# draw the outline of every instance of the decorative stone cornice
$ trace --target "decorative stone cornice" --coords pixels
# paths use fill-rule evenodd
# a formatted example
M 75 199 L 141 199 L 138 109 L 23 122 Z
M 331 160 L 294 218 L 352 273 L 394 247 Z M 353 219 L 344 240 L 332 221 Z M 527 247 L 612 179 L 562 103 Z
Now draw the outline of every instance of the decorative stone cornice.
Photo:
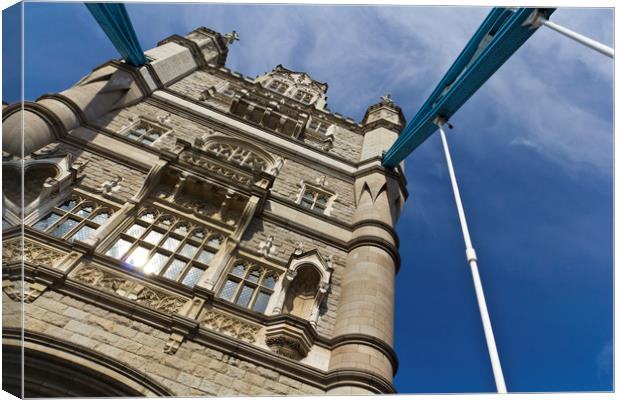
M 272 142 L 233 127 L 227 123 L 219 121 L 218 118 L 209 118 L 199 111 L 177 103 L 176 99 L 172 100 L 172 96 L 183 102 L 188 102 L 210 113 L 215 113 L 227 118 L 247 125 L 253 129 L 259 130 L 272 136 L 273 134 L 266 130 L 248 123 L 245 119 L 223 111 L 187 96 L 165 88 L 161 90 L 161 96 L 156 93 L 146 101 L 155 106 L 201 124 L 210 126 L 233 137 L 243 137 L 270 147 L 275 146 Z M 280 146 L 278 146 L 277 152 L 288 159 L 293 159 L 305 163 L 316 163 L 317 159 L 311 156 L 307 156 L 299 150 L 304 149 L 311 153 L 333 160 L 337 163 L 342 164 L 341 168 L 331 166 L 325 163 L 320 163 L 321 167 L 329 170 L 331 174 L 343 179 L 350 179 L 350 174 L 354 172 L 357 163 L 338 156 L 331 152 L 325 153 L 302 141 L 285 135 L 274 135 L 283 140 L 300 147 L 298 150 Z M 345 172 L 350 169 L 350 173 Z
M 386 223 L 382 221 L 378 220 L 361 220 L 363 221 L 356 222 L 350 225 L 350 228 L 353 230 L 363 227 L 367 227 L 367 226 L 380 228 L 388 233 L 393 239 L 395 243 L 397 250 L 399 246 L 399 237 L 397 231 L 393 227 Z
M 391 243 L 384 240 L 380 238 L 372 236 L 359 236 L 349 242 L 349 250 L 364 246 L 371 246 L 380 248 L 384 250 L 389 254 L 390 254 L 395 263 L 395 273 L 398 273 L 400 266 L 400 255 L 398 251 L 398 248 Z
M 384 126 L 382 124 L 377 125 L 373 128 L 369 127 L 378 122 L 383 122 L 391 124 L 385 126 L 388 129 L 398 132 L 404 127 L 406 120 L 403 113 L 401 108 L 394 103 L 389 94 L 381 97 L 381 101 L 379 103 L 372 105 L 367 109 L 363 118 L 363 131 L 366 132 L 380 126 Z M 371 123 L 367 124 L 367 121 L 371 113 L 379 111 L 381 108 L 386 109 L 393 111 L 398 115 L 399 123 L 395 123 L 382 119 L 380 119 Z
M 69 278 L 102 291 L 114 294 L 136 302 L 147 307 L 166 313 L 175 313 L 184 305 L 187 300 L 149 287 L 136 280 L 131 279 L 121 274 L 111 272 L 91 264 L 92 265 L 83 265 L 79 267 L 70 274 Z
M 378 128 L 383 128 L 400 133 L 403 127 L 401 125 L 381 119 L 372 122 L 368 124 L 363 125 L 362 132 L 365 133 L 374 130 Z
M 254 345 L 242 342 L 226 336 L 212 333 L 205 329 L 200 329 L 199 333 L 192 339 L 197 343 L 227 353 L 234 353 L 236 357 L 254 364 L 272 369 L 285 376 L 290 377 L 312 386 L 318 387 L 326 391 L 333 387 L 348 385 L 363 387 L 374 393 L 395 393 L 395 389 L 389 381 L 377 374 L 369 371 L 352 369 L 342 370 L 334 370 L 326 372 L 279 355 Z
M 391 363 L 394 376 L 397 373 L 399 364 L 397 355 L 391 346 L 382 340 L 370 335 L 362 334 L 345 334 L 332 338 L 330 342 L 332 349 L 342 345 L 353 344 L 358 344 L 371 347 L 379 351 L 385 355 Z
M 265 197 L 266 193 L 273 183 L 275 176 L 265 171 L 257 170 L 250 167 L 246 167 L 238 165 L 234 165 L 229 162 L 223 161 L 213 154 L 191 145 L 191 144 L 180 139 L 177 139 L 177 145 L 183 148 L 177 157 L 180 164 L 199 173 L 209 172 L 214 177 L 219 178 L 225 182 L 231 182 L 235 186 L 241 186 L 251 190 L 255 188 L 263 195 L 260 197 Z
M 220 311 L 214 308 L 211 308 L 205 312 L 204 316 L 200 319 L 200 325 L 203 327 L 230 337 L 249 343 L 255 343 L 260 326 L 249 323 L 241 319 Z
M 24 112 L 29 111 L 43 119 L 50 128 L 56 139 L 60 139 L 66 135 L 65 128 L 60 119 L 55 113 L 45 106 L 39 103 L 28 101 L 24 101 L 23 103 L 19 102 L 6 106 L 2 111 L 2 120 L 3 122 L 12 115 L 23 110 Z
M 346 368 L 348 369 L 338 369 L 332 370 L 326 375 L 327 383 L 324 389 L 329 390 L 343 386 L 352 386 L 362 388 L 376 394 L 392 394 L 397 392 L 391 382 L 379 375 L 368 371 Z
M 35 265 L 43 265 L 48 267 L 52 267 L 64 257 L 65 253 L 56 250 L 26 238 L 16 238 L 8 241 L 3 241 L 2 246 L 2 260 L 3 266 L 7 266 L 11 264 L 21 264 L 23 261 Z

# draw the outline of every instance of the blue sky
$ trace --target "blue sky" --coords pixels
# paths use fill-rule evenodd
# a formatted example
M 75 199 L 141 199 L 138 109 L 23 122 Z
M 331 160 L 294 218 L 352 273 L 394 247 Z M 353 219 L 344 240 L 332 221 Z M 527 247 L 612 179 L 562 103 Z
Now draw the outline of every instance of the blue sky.
M 538 31 L 452 119 L 455 129 L 448 132 L 454 162 L 469 223 L 508 389 L 517 392 L 560 391 L 607 391 L 612 389 L 612 315 L 613 266 L 612 259 L 613 61 L 544 28 Z M 183 34 L 203 25 L 224 33 L 236 29 L 242 38 L 230 50 L 227 66 L 253 78 L 278 64 L 310 73 L 315 79 L 329 83 L 329 108 L 360 121 L 367 107 L 388 91 L 411 119 L 490 9 L 483 7 L 272 6 L 176 4 L 128 4 L 128 9 L 145 50 L 171 34 Z M 410 194 L 398 227 L 401 240 L 402 267 L 397 279 L 396 343 L 401 365 L 394 384 L 401 393 L 493 392 L 494 385 L 474 293 L 439 137 L 435 134 L 405 161 Z M 25 95 L 30 101 L 45 93 L 66 89 L 100 63 L 119 56 L 82 4 L 30 3 L 26 5 L 25 29 L 26 65 Z M 613 12 L 608 9 L 574 9 L 558 9 L 551 19 L 612 46 Z M 10 102 L 19 99 L 19 91 L 5 82 L 3 98 Z M 10 47 L 3 48 L 6 73 Z M 10 28 L 5 17 L 4 38 Z

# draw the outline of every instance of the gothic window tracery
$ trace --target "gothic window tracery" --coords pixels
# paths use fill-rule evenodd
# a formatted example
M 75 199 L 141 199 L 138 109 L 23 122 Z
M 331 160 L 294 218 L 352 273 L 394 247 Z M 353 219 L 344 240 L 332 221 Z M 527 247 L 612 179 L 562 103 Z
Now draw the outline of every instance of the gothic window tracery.
M 266 268 L 254 264 L 244 260 L 237 260 L 231 268 L 224 283 L 221 287 L 218 296 L 223 299 L 234 303 L 242 307 L 248 308 L 260 313 L 264 313 L 277 281 L 278 277 L 277 273 Z
M 107 251 L 106 255 L 119 260 L 128 268 L 150 275 L 159 276 L 192 287 L 196 284 L 217 252 L 224 239 L 224 235 L 201 225 L 187 221 L 156 207 L 144 208 L 133 221 L 124 230 Z
M 276 163 L 273 157 L 263 150 L 238 139 L 212 136 L 203 144 L 203 150 L 222 160 L 230 162 L 239 166 L 252 169 L 255 171 L 264 171 L 268 172 L 275 167 Z
M 36 229 L 70 241 L 77 240 L 83 241 L 92 235 L 98 227 L 104 224 L 113 213 L 112 209 L 96 201 L 79 196 L 73 195 L 59 206 L 55 207 L 45 216 L 32 225 Z
M 250 166 L 255 169 L 264 170 L 266 167 L 266 162 L 251 151 L 243 148 L 239 146 L 235 146 L 227 143 L 213 143 L 207 146 L 206 150 L 214 154 L 219 158 L 227 160 L 242 166 Z

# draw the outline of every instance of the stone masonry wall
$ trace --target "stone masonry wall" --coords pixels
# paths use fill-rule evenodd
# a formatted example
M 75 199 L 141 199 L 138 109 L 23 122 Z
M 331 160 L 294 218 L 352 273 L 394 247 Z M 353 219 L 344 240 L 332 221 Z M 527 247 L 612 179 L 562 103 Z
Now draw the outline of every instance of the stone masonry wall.
M 336 320 L 336 315 L 347 254 L 343 251 L 321 241 L 307 237 L 293 231 L 289 228 L 282 227 L 266 221 L 255 218 L 249 226 L 242 239 L 241 246 L 251 249 L 257 249 L 260 242 L 266 241 L 270 235 L 274 237 L 273 245 L 277 248 L 277 252 L 272 256 L 284 266 L 293 253 L 297 242 L 303 242 L 305 252 L 317 248 L 323 257 L 332 256 L 332 264 L 334 268 L 331 278 L 331 285 L 324 306 L 321 311 L 317 326 L 318 333 L 330 337 Z
M 213 75 L 206 71 L 199 70 L 192 73 L 169 87 L 172 90 L 199 101 L 202 92 L 213 86 L 225 81 L 221 78 Z M 363 135 L 356 133 L 337 125 L 333 147 L 327 154 L 333 154 L 352 162 L 358 162 L 360 158 L 363 141 Z M 322 116 L 323 114 L 317 112 L 317 116 Z M 294 103 L 295 101 L 291 99 L 290 102 Z
M 208 71 L 198 70 L 170 86 L 169 89 L 176 91 L 194 99 L 198 101 L 203 91 L 204 91 L 225 81 L 221 78 L 211 74 Z
M 300 181 L 304 180 L 311 183 L 326 174 L 289 158 L 280 172 L 274 183 L 273 192 L 296 202 L 301 190 Z M 144 102 L 114 113 L 110 113 L 98 120 L 96 124 L 100 127 L 106 128 L 115 132 L 119 132 L 134 122 L 130 119 L 140 116 L 156 121 L 161 117 L 167 116 L 168 112 L 152 105 Z M 209 128 L 177 115 L 171 114 L 165 125 L 173 129 L 172 136 L 166 135 L 154 144 L 155 147 L 170 150 L 174 148 L 176 137 L 192 143 L 196 137 L 201 137 L 209 132 Z M 326 175 L 327 188 L 335 192 L 337 196 L 334 202 L 330 216 L 345 222 L 350 222 L 353 214 L 355 205 L 353 191 L 353 183 L 332 176 Z M 227 136 L 223 132 L 215 131 L 211 134 Z
M 173 133 L 172 137 L 166 135 L 163 139 L 156 142 L 154 147 L 170 150 L 173 148 L 177 137 L 193 144 L 194 139 L 202 136 L 208 133 L 209 128 L 183 117 L 174 114 L 145 102 L 142 102 L 119 111 L 107 114 L 97 120 L 94 124 L 99 127 L 108 129 L 114 132 L 120 132 L 126 127 L 130 125 L 139 117 L 143 117 L 157 122 L 161 118 L 168 117 L 167 121 L 163 125 L 172 129 Z M 226 135 L 220 132 L 215 132 L 220 135 Z
M 25 304 L 25 329 L 46 334 L 62 340 L 84 346 L 107 355 L 146 375 L 162 384 L 176 395 L 185 396 L 283 395 L 324 394 L 322 390 L 282 375 L 273 370 L 244 361 L 218 351 L 186 340 L 174 355 L 163 353 L 164 345 L 168 337 L 167 333 L 101 308 L 52 291 L 47 291 L 31 304 Z M 10 311 L 11 300 L 3 292 L 3 309 Z
M 85 165 L 81 173 L 85 176 L 79 183 L 79 187 L 82 187 L 89 191 L 96 192 L 104 182 L 111 180 L 118 176 L 122 177 L 122 181 L 119 184 L 119 189 L 114 192 L 112 196 L 121 202 L 125 202 L 139 191 L 147 175 L 135 169 L 121 164 L 115 161 L 107 159 L 93 153 L 65 143 L 53 143 L 43 148 L 44 150 L 53 146 L 58 146 L 59 153 L 71 153 L 74 157 L 73 165 L 80 164 Z
M 296 202 L 301 191 L 301 187 L 300 183 L 303 179 L 307 183 L 316 184 L 316 179 L 320 179 L 326 174 L 294 160 L 287 160 L 272 187 L 272 193 L 285 197 Z M 325 180 L 327 184 L 326 188 L 331 191 L 335 192 L 336 196 L 329 216 L 349 224 L 355 211 L 354 192 L 353 183 L 331 176 L 327 175 Z

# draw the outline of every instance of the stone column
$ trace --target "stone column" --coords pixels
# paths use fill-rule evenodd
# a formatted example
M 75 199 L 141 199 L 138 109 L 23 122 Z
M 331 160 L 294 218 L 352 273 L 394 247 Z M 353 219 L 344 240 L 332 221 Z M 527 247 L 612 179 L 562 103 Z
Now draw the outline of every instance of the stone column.
M 382 154 L 396 139 L 404 123 L 400 110 L 387 97 L 380 103 L 369 108 L 364 119 L 365 134 L 361 161 L 355 182 L 356 210 L 353 219 L 354 230 L 344 273 L 333 338 L 335 344 L 330 358 L 330 371 L 354 372 L 361 376 L 359 385 L 349 382 L 332 387 L 330 394 L 351 394 L 364 393 L 368 388 L 368 376 L 363 380 L 364 373 L 373 375 L 370 381 L 381 381 L 389 385 L 392 381 L 396 360 L 393 352 L 394 300 L 394 282 L 398 261 L 398 245 L 394 227 L 406 193 L 398 175 L 381 167 L 380 160 Z M 370 385 L 380 390 L 379 383 Z

